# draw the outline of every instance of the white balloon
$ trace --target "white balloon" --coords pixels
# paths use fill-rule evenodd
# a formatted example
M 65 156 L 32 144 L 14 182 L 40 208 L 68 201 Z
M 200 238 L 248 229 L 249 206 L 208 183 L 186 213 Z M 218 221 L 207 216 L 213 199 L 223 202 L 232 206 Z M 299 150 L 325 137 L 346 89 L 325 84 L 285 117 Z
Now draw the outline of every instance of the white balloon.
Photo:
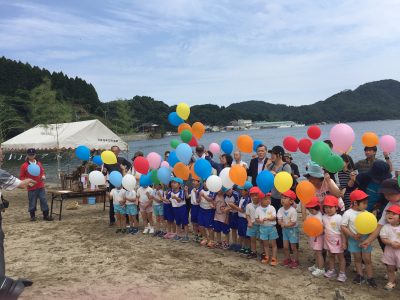
M 222 186 L 222 182 L 221 178 L 216 175 L 212 175 L 208 177 L 206 181 L 207 188 L 212 192 L 217 192 L 221 190 Z
M 90 172 L 89 176 L 89 180 L 91 184 L 96 185 L 105 185 L 106 181 L 104 175 L 103 176 L 102 172 L 96 170 L 91 172 Z
M 125 189 L 129 191 L 133 191 L 135 188 L 136 184 L 136 180 L 134 176 L 130 174 L 126 174 L 122 179 L 122 185 Z
M 222 184 L 224 187 L 229 189 L 233 187 L 234 183 L 231 180 L 229 176 L 230 167 L 226 167 L 220 172 L 219 177 L 221 178 L 222 182 Z

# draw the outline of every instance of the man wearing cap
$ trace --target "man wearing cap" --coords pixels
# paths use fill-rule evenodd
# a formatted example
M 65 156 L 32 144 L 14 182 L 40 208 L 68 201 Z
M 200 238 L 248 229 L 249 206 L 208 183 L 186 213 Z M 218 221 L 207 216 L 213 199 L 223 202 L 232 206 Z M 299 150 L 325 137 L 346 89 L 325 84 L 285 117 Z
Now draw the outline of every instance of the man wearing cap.
M 250 162 L 249 167 L 247 171 L 248 176 L 252 177 L 251 181 L 254 186 L 256 186 L 256 179 L 259 173 L 263 171 L 268 161 L 267 154 L 267 148 L 265 145 L 261 144 L 257 146 L 257 157 L 252 159 Z
M 28 186 L 28 192 L 29 206 L 28 211 L 30 214 L 30 221 L 36 221 L 35 210 L 36 212 L 37 199 L 39 198 L 40 202 L 40 206 L 43 214 L 43 219 L 46 221 L 53 221 L 52 217 L 49 214 L 49 208 L 47 202 L 44 181 L 46 177 L 41 163 L 36 160 L 36 150 L 30 147 L 27 151 L 27 155 L 25 163 L 21 166 L 20 171 L 20 180 L 24 180 L 30 178 L 36 182 L 36 183 Z M 34 176 L 29 173 L 28 169 L 30 165 L 37 165 L 40 169 L 40 173 L 38 176 Z
M 370 147 L 366 146 L 365 148 L 364 146 L 364 151 L 366 158 L 355 163 L 355 170 L 359 170 L 358 171 L 359 174 L 368 172 L 376 160 L 377 147 L 376 146 Z M 384 157 L 390 168 L 390 171 L 392 171 L 392 163 L 389 156 L 389 153 L 384 152 Z

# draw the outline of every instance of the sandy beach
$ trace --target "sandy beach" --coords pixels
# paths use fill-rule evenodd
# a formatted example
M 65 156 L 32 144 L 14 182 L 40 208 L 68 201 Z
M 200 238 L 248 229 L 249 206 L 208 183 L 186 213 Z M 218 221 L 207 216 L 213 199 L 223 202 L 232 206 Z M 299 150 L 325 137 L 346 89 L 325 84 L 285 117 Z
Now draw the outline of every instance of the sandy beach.
M 108 226 L 108 211 L 103 212 L 102 204 L 90 205 L 81 205 L 78 210 L 64 210 L 62 221 L 47 222 L 40 220 L 34 223 L 29 221 L 27 210 L 27 199 L 25 191 L 4 192 L 5 197 L 10 200 L 10 207 L 3 215 L 3 227 L 6 237 L 5 243 L 7 276 L 15 277 L 25 277 L 34 281 L 34 285 L 26 289 L 20 299 L 199 299 L 265 299 L 269 298 L 282 299 L 334 299 L 335 288 L 339 288 L 346 299 L 374 299 L 383 297 L 387 299 L 399 299 L 400 288 L 392 292 L 383 291 L 385 268 L 380 262 L 381 252 L 376 244 L 373 259 L 378 286 L 375 290 L 364 285 L 360 287 L 350 283 L 354 274 L 351 266 L 348 270 L 349 280 L 344 284 L 326 279 L 312 277 L 307 269 L 313 256 L 307 245 L 307 238 L 302 235 L 300 257 L 301 269 L 291 270 L 280 266 L 274 267 L 266 266 L 255 260 L 249 260 L 229 251 L 205 249 L 194 243 L 184 244 L 139 234 L 135 236 L 116 234 L 115 229 Z

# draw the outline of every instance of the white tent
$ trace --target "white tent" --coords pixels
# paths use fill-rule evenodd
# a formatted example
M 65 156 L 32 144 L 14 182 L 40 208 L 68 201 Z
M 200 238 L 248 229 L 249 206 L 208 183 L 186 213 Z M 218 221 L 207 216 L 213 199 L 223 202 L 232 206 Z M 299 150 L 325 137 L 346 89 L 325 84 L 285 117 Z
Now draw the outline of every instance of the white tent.
M 128 145 L 117 135 L 102 123 L 97 120 L 91 120 L 78 122 L 42 125 L 38 125 L 1 144 L 1 148 L 6 151 L 22 151 L 30 148 L 34 148 L 38 150 L 55 150 L 57 151 L 69 149 L 74 149 L 80 145 L 84 145 L 91 149 L 99 149 L 97 150 L 109 149 L 114 145 L 119 146 L 122 151 L 128 150 Z

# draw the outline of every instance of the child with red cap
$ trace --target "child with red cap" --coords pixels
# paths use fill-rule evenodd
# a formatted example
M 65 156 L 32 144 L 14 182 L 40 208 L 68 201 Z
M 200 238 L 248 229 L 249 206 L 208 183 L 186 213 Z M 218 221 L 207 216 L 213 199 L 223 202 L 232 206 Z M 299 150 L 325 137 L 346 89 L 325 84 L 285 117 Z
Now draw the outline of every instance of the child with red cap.
M 337 276 L 335 268 L 335 261 L 337 256 L 339 263 L 339 274 L 337 280 L 344 283 L 347 279 L 347 277 L 345 272 L 346 264 L 344 256 L 344 249 L 346 249 L 346 240 L 341 231 L 342 215 L 337 214 L 338 202 L 338 198 L 331 195 L 326 195 L 323 202 L 324 211 L 325 213 L 322 218 L 323 222 L 324 230 L 324 247 L 327 251 L 329 255 L 329 270 L 323 275 L 327 278 L 333 278 Z
M 281 201 L 282 207 L 278 210 L 277 215 L 279 225 L 282 227 L 283 245 L 285 258 L 282 265 L 289 267 L 293 269 L 297 268 L 299 265 L 297 244 L 299 243 L 299 232 L 297 220 L 297 213 L 296 209 L 292 206 L 297 197 L 295 193 L 291 189 L 281 194 Z M 289 246 L 292 250 L 293 254 L 293 258 L 291 259 L 289 251 Z
M 343 234 L 347 237 L 348 251 L 353 254 L 356 268 L 357 274 L 352 283 L 361 284 L 365 281 L 370 287 L 376 287 L 376 284 L 373 275 L 371 256 L 372 249 L 371 245 L 365 248 L 360 247 L 360 243 L 368 237 L 368 235 L 361 235 L 356 231 L 355 222 L 356 219 L 359 214 L 365 211 L 368 205 L 368 196 L 363 190 L 356 190 L 351 192 L 349 196 L 351 203 L 351 208 L 344 213 L 342 217 L 341 229 Z M 362 262 L 364 263 L 365 267 L 366 279 L 363 275 Z
M 380 232 L 380 237 L 385 246 L 382 262 L 387 265 L 388 282 L 384 288 L 389 291 L 394 289 L 396 285 L 396 272 L 397 268 L 400 268 L 400 205 L 391 205 L 386 211 L 386 217 L 387 223 L 382 228 Z
M 313 274 L 311 275 L 318 277 L 324 275 L 325 272 L 324 265 L 325 264 L 323 255 L 322 253 L 324 241 L 324 235 L 322 234 L 315 237 L 309 237 L 309 244 L 311 248 L 314 252 L 315 260 L 315 264 L 307 269 Z M 322 222 L 322 216 L 320 202 L 318 197 L 313 197 L 310 202 L 308 202 L 305 206 L 309 214 L 308 214 L 307 218 L 313 217 L 317 219 Z
M 256 223 L 256 209 L 258 208 L 260 199 L 261 199 L 265 196 L 258 187 L 252 187 L 249 192 L 250 196 L 252 202 L 247 205 L 246 208 L 247 228 L 246 235 L 250 238 L 250 242 L 251 252 L 246 257 L 250 259 L 253 258 L 257 258 L 257 252 L 256 241 L 259 236 L 259 224 Z

